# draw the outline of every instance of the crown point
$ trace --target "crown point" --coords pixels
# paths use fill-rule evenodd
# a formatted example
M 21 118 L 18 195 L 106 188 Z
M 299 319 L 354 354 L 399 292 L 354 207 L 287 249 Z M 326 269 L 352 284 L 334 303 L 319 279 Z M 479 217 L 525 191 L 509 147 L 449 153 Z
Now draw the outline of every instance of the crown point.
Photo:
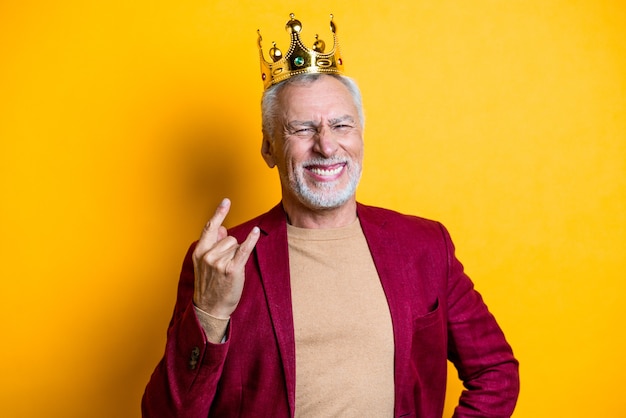
M 257 29 L 258 38 L 257 42 L 259 50 L 260 49 L 262 48 L 262 37 L 259 29 Z
M 277 49 L 276 44 L 274 41 L 273 44 L 272 48 L 270 48 L 269 52 L 274 62 L 275 62 L 279 61 L 282 57 L 282 52 L 278 47 Z
M 319 53 L 323 53 L 325 49 L 325 42 L 322 40 L 318 39 L 318 33 L 317 35 L 316 33 L 315 38 L 316 39 L 313 45 L 313 49 L 314 51 Z
M 333 14 L 330 14 L 330 28 L 333 33 L 336 33 L 336 27 L 333 20 Z
M 285 28 L 290 34 L 295 32 L 296 33 L 300 33 L 301 29 L 302 29 L 302 25 L 300 21 L 296 19 L 294 13 L 290 13 L 290 21 L 287 22 Z

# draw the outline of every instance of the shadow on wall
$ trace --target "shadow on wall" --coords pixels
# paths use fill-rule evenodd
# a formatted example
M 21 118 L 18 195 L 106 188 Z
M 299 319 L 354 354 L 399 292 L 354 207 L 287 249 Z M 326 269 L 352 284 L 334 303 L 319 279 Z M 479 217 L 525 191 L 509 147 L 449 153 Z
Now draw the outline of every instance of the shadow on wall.
M 109 346 L 102 348 L 102 360 L 110 363 L 102 375 L 92 405 L 99 405 L 99 416 L 139 416 L 141 396 L 152 372 L 164 352 L 166 331 L 174 306 L 180 269 L 188 247 L 198 236 L 203 226 L 223 197 L 239 198 L 245 194 L 245 180 L 237 175 L 239 160 L 237 147 L 243 134 L 219 123 L 229 116 L 207 111 L 202 121 L 189 119 L 179 124 L 184 126 L 164 139 L 156 139 L 154 144 L 162 144 L 166 149 L 161 152 L 163 160 L 155 163 L 150 187 L 154 189 L 148 210 L 155 219 L 156 231 L 148 231 L 145 245 L 151 247 L 152 260 L 140 262 L 123 280 L 137 283 L 134 294 L 123 298 L 124 304 L 116 307 L 115 318 L 110 312 L 99 318 L 101 328 L 109 328 Z M 83 416 L 94 416 L 92 409 Z M 126 324 L 119 328 L 114 324 Z

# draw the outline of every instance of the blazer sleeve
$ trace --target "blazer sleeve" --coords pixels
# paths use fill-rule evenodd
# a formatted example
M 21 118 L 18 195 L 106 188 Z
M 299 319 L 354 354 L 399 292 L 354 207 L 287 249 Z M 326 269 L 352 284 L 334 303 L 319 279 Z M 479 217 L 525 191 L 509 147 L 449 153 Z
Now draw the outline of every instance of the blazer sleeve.
M 146 387 L 142 400 L 142 417 L 206 417 L 209 413 L 229 347 L 229 338 L 230 326 L 227 332 L 227 341 L 223 344 L 213 344 L 208 342 L 195 314 L 192 302 L 194 277 L 192 254 L 196 244 L 192 244 L 185 258 L 178 287 L 177 299 L 173 315 L 168 328 L 164 355 L 154 371 Z
M 455 256 L 452 242 L 446 229 L 441 225 L 446 245 L 448 277 L 448 358 L 455 366 L 465 388 L 461 395 L 454 414 L 454 418 L 487 417 L 510 417 L 515 407 L 519 390 L 518 361 L 514 358 L 512 350 L 494 317 L 489 311 L 480 294 L 475 290 L 472 282 L 463 270 L 463 266 Z

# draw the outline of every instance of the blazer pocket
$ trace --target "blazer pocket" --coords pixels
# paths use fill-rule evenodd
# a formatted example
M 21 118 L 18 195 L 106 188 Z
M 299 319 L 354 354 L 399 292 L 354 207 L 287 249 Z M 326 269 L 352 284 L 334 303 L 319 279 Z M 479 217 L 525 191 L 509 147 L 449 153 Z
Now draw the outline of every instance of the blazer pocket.
M 443 308 L 438 300 L 431 311 L 424 315 L 414 319 L 410 356 L 416 387 L 419 387 L 419 395 L 420 401 L 416 404 L 418 409 L 424 408 L 428 409 L 428 405 L 434 405 L 443 404 L 445 392 L 439 389 L 445 385 L 446 378 L 447 352 L 447 334 Z M 428 413 L 418 414 L 418 416 L 435 416 Z
M 424 315 L 417 317 L 413 319 L 413 328 L 414 332 L 418 331 L 431 326 L 436 323 L 441 322 L 441 311 L 439 301 L 439 299 L 437 299 L 431 311 Z
M 446 325 L 444 319 L 443 309 L 437 301 L 431 311 L 422 316 L 415 318 L 413 322 L 411 355 L 417 368 L 428 375 L 435 373 L 442 363 L 445 365 L 445 361 L 447 357 L 447 338 Z

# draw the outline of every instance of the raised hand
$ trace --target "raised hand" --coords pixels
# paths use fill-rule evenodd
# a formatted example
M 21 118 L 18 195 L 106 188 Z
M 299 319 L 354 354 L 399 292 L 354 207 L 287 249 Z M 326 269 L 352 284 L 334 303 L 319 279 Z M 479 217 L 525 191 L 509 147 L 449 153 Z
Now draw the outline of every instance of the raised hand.
M 213 216 L 205 226 L 193 254 L 193 258 L 195 278 L 193 300 L 195 305 L 202 310 L 218 318 L 228 319 L 237 306 L 242 294 L 245 278 L 245 265 L 260 236 L 259 227 L 254 227 L 244 241 L 240 245 L 235 238 L 227 235 L 227 230 L 222 224 L 231 207 L 229 199 L 224 199 L 217 208 Z

